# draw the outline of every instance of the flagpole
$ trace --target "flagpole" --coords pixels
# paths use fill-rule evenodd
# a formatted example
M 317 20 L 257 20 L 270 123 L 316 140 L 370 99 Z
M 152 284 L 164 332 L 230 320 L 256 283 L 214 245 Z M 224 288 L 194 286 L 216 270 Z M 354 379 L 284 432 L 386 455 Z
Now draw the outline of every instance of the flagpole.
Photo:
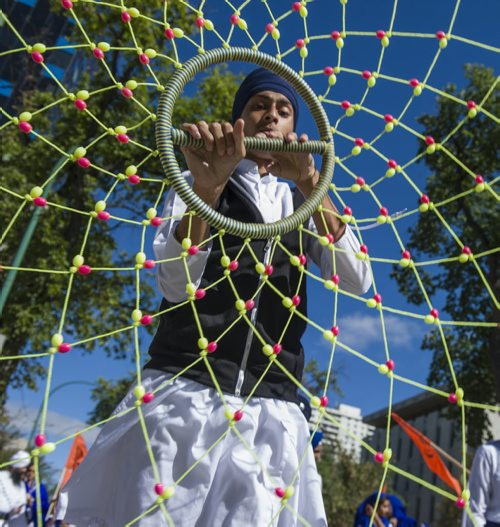
M 429 439 L 431 446 L 435 448 L 440 454 L 452 463 L 458 467 L 462 470 L 463 470 L 463 466 L 459 461 L 454 458 L 431 440 Z M 467 474 L 470 474 L 470 469 L 466 468 L 465 471 L 466 469 Z

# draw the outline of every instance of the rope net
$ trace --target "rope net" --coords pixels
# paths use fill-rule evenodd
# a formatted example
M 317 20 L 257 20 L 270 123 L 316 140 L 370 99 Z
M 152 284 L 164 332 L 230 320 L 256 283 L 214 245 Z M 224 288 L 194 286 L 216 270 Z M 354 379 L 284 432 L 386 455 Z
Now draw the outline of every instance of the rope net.
M 74 42 L 52 46 L 27 41 L 4 12 L 0 14 L 11 31 L 11 48 L 1 56 L 28 54 L 55 87 L 53 100 L 15 115 L 2 108 L 2 134 L 18 127 L 20 135 L 28 134 L 33 144 L 43 142 L 57 164 L 49 174 L 33 171 L 31 188 L 18 189 L 13 179 L 1 181 L 2 200 L 16 202 L 16 211 L 2 232 L 1 245 L 8 241 L 17 222 L 37 208 L 67 217 L 79 216 L 84 225 L 83 241 L 69 266 L 65 264 L 36 268 L 8 265 L 8 255 L 2 255 L 3 272 L 44 273 L 66 278 L 63 301 L 57 306 L 60 321 L 55 329 L 46 328 L 47 350 L 1 357 L 2 361 L 28 361 L 43 358 L 47 363 L 44 395 L 35 448 L 31 453 L 38 483 L 40 455 L 49 457 L 59 445 L 73 440 L 77 433 L 52 442 L 46 425 L 55 362 L 64 360 L 66 352 L 126 335 L 134 345 L 136 407 L 126 410 L 137 414 L 158 486 L 143 490 L 151 496 L 151 506 L 126 525 L 133 525 L 159 508 L 170 525 L 169 500 L 192 467 L 175 481 L 162 481 L 150 443 L 143 407 L 155 397 L 142 387 L 141 327 L 155 323 L 162 312 L 145 312 L 144 283 L 154 275 L 155 267 L 172 260 L 153 260 L 146 234 L 166 220 L 158 212 L 169 188 L 169 180 L 151 175 L 149 168 L 159 158 L 153 134 L 158 98 L 172 72 L 192 56 L 211 49 L 241 46 L 268 53 L 292 67 L 312 87 L 330 119 L 336 148 L 335 175 L 330 190 L 341 212 L 319 209 L 323 219 L 332 213 L 351 226 L 362 245 L 356 257 L 369 263 L 374 292 L 365 297 L 345 292 L 336 274 L 336 254 L 340 252 L 331 239 L 301 227 L 299 231 L 301 248 L 307 237 L 314 237 L 330 250 L 334 276 L 325 280 L 275 237 L 271 252 L 284 251 L 301 274 L 299 285 L 307 279 L 324 289 L 317 301 L 328 307 L 328 321 L 316 321 L 296 309 L 301 298 L 285 296 L 273 283 L 269 270 L 274 258 L 265 265 L 253 254 L 249 239 L 242 239 L 240 254 L 249 253 L 261 278 L 252 298 L 241 298 L 232 278 L 237 258 L 222 257 L 219 280 L 206 289 L 226 280 L 234 292 L 234 324 L 243 320 L 253 331 L 270 363 L 237 412 L 227 404 L 208 360 L 225 332 L 209 343 L 196 310 L 205 292 L 195 287 L 187 264 L 191 255 L 217 237 L 224 252 L 224 231 L 220 231 L 195 248 L 187 237 L 182 243 L 183 251 L 175 259 L 185 263 L 186 300 L 168 310 L 190 305 L 198 333 L 199 358 L 205 365 L 218 392 L 228 421 L 225 434 L 234 434 L 244 441 L 237 428 L 249 400 L 271 366 L 280 368 L 319 411 L 312 427 L 316 431 L 326 419 L 360 443 L 381 467 L 379 493 L 391 472 L 415 481 L 470 512 L 467 490 L 460 497 L 397 466 L 391 458 L 391 411 L 394 386 L 401 382 L 435 394 L 461 407 L 459 426 L 462 432 L 462 489 L 466 488 L 466 407 L 499 411 L 499 407 L 468 400 L 456 376 L 444 333 L 446 327 L 495 328 L 495 323 L 482 320 L 445 320 L 440 317 L 421 278 L 421 269 L 444 264 L 474 266 L 493 307 L 499 305 L 480 263 L 499 249 L 495 247 L 474 255 L 441 212 L 443 206 L 469 195 L 496 203 L 495 180 L 487 181 L 454 155 L 447 146 L 469 119 L 499 120 L 483 107 L 495 91 L 495 82 L 481 101 L 464 101 L 430 83 L 431 75 L 450 48 L 459 44 L 464 51 L 498 52 L 497 48 L 453 33 L 461 2 L 455 2 L 444 29 L 432 34 L 398 31 L 398 1 L 391 3 L 385 29 L 353 30 L 348 23 L 349 4 L 344 0 L 334 6 L 324 1 L 287 3 L 268 0 L 257 2 L 169 2 L 143 11 L 119 1 L 64 1 L 56 10 L 72 20 Z M 385 448 L 377 452 L 367 439 L 355 436 L 328 412 L 328 391 L 338 350 L 342 350 L 371 366 L 375 375 L 386 376 L 388 409 Z M 289 314 L 282 338 L 292 317 L 301 316 L 318 339 L 328 344 L 327 375 L 323 393 L 312 393 L 281 364 L 277 342 L 267 342 L 250 319 L 248 307 L 262 288 L 271 288 Z M 437 329 L 454 384 L 451 393 L 397 373 L 384 320 L 389 314 L 409 318 Z M 128 272 L 134 279 L 135 305 L 127 324 L 111 327 L 104 334 L 84 335 L 76 327 L 68 328 L 67 322 L 75 281 Z M 338 309 L 346 299 L 378 315 L 383 339 L 382 353 L 365 354 L 344 343 L 338 327 Z M 414 261 L 405 244 L 404 219 L 414 220 L 420 214 L 434 215 L 441 228 L 455 241 L 456 253 L 431 260 Z M 96 225 L 110 221 L 136 229 L 141 241 L 127 265 L 118 265 L 113 258 L 96 266 L 88 249 Z M 446 137 L 425 136 L 412 126 L 411 111 L 421 96 L 429 94 L 450 100 L 464 109 L 463 117 Z M 469 189 L 435 203 L 422 192 L 416 163 L 428 155 L 441 156 L 470 182 Z M 428 307 L 414 312 L 384 303 L 376 270 L 395 266 L 412 275 Z M 98 178 L 107 188 L 89 209 L 76 209 L 51 198 L 51 190 L 67 170 L 79 170 L 87 178 Z M 69 149 L 54 142 L 54 124 L 42 116 L 68 105 L 99 129 L 97 136 Z M 423 75 L 418 79 L 388 74 L 383 68 L 389 50 L 410 40 L 430 51 L 415 58 Z M 89 65 L 84 85 L 66 86 L 46 57 L 49 53 L 73 48 Z M 138 192 L 145 185 L 154 190 L 154 198 L 140 220 L 107 208 L 115 193 L 126 185 Z M 108 91 L 122 97 L 142 115 L 141 121 L 132 123 L 123 114 L 123 124 L 105 121 L 93 108 L 92 98 Z M 83 21 L 90 9 L 110 23 L 125 26 L 130 41 L 122 43 L 99 41 L 100 36 L 89 33 Z M 92 155 L 96 148 L 120 142 L 124 169 L 116 173 L 99 164 Z M 400 211 L 397 202 L 392 207 L 380 196 L 396 182 L 399 191 L 415 195 L 413 209 Z M 367 250 L 373 226 L 379 226 L 394 245 L 387 257 Z M 116 78 L 107 62 L 112 51 L 118 51 L 123 73 L 130 62 L 140 61 L 142 75 Z M 293 492 L 295 477 L 281 489 L 251 450 L 283 510 Z M 351 67 L 345 59 L 350 43 L 360 42 L 367 51 L 362 61 L 372 69 Z M 396 162 L 395 143 L 403 136 L 425 146 L 414 158 L 402 151 Z M 163 49 L 143 48 L 144 29 L 165 35 Z M 371 170 L 359 173 L 358 157 L 370 156 Z M 174 14 L 183 13 L 192 29 L 180 28 Z M 123 411 L 85 430 L 123 417 Z M 362 194 L 366 206 L 351 205 Z M 351 90 L 350 101 L 336 94 Z M 386 94 L 398 92 L 399 96 L 393 99 Z M 297 517 L 298 524 L 308 524 L 303 518 Z M 150 140 L 135 141 L 139 135 Z M 277 520 L 269 517 L 269 526 Z

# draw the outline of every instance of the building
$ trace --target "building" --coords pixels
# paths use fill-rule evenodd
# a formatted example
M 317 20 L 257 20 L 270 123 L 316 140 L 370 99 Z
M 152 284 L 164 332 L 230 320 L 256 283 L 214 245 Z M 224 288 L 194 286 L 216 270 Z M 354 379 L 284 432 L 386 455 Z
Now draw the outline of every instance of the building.
M 446 410 L 449 405 L 447 399 L 430 392 L 425 392 L 393 405 L 392 410 L 431 440 L 448 454 L 448 458 L 441 456 L 452 475 L 460 481 L 461 469 L 450 458 L 462 460 L 462 432 L 460 424 L 446 417 Z M 446 525 L 439 516 L 440 506 L 446 499 L 417 483 L 399 474 L 395 474 L 391 484 L 392 491 L 403 499 L 407 506 L 407 514 L 432 526 L 439 525 Z M 436 486 L 450 490 L 428 468 L 414 443 L 400 427 L 394 424 L 390 432 L 390 446 L 393 452 L 392 462 L 400 468 Z M 377 450 L 383 451 L 385 446 L 388 408 L 384 408 L 365 417 L 365 423 L 375 428 L 371 444 Z M 500 438 L 500 416 L 492 413 L 490 417 L 493 424 L 493 435 Z
M 336 409 L 327 408 L 326 412 L 335 419 L 335 423 L 328 419 L 323 418 L 319 428 L 324 434 L 323 444 L 334 446 L 339 443 L 347 452 L 351 452 L 358 462 L 361 460 L 362 446 L 355 438 L 366 439 L 373 433 L 374 427 L 364 422 L 362 417 L 360 408 L 344 404 L 340 404 Z M 318 416 L 318 410 L 313 407 L 310 421 L 311 425 L 317 422 Z

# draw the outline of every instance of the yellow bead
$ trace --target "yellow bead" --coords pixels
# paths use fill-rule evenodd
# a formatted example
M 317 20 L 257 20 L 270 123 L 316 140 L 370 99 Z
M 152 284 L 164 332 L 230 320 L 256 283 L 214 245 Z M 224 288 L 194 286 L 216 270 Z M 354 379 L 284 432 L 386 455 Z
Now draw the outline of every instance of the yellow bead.
M 388 47 L 390 42 L 388 37 L 386 36 L 384 36 L 381 40 L 381 44 L 383 48 Z
M 344 41 L 343 39 L 339 37 L 336 41 L 336 45 L 338 49 L 342 49 L 344 45 Z
M 134 309 L 132 313 L 131 317 L 134 322 L 139 322 L 142 317 L 142 311 L 139 309 Z
M 97 47 L 104 52 L 108 52 L 110 50 L 110 46 L 109 43 L 105 42 L 101 42 L 99 43 L 98 43 Z
M 208 31 L 212 31 L 214 29 L 214 25 L 212 21 L 207 19 L 206 19 L 204 24 L 204 28 L 208 30 Z
M 132 18 L 136 18 L 140 15 L 140 11 L 136 8 L 133 7 L 128 9 L 128 12 Z
M 73 258 L 72 262 L 74 266 L 79 267 L 84 264 L 84 260 L 83 256 L 79 255 L 77 255 Z
M 241 18 L 240 17 L 237 24 L 238 26 L 241 30 L 247 30 L 248 26 L 245 20 Z
M 308 55 L 308 51 L 306 47 L 304 47 L 300 49 L 299 53 L 302 58 L 306 58 Z
M 86 149 L 83 147 L 79 147 L 75 149 L 74 153 L 74 157 L 77 159 L 78 159 L 85 156 L 86 154 Z
M 90 96 L 88 91 L 86 90 L 79 90 L 76 95 L 76 96 L 78 99 L 87 100 L 89 97 Z
M 156 50 L 152 49 L 153 48 L 149 48 L 145 50 L 145 52 L 146 56 L 151 59 L 155 58 L 157 55 L 157 54 Z
M 133 165 L 131 165 L 126 168 L 125 173 L 128 176 L 135 175 L 137 172 L 137 167 Z M 118 132 L 116 133 L 120 133 L 122 132 Z
M 280 31 L 276 28 L 274 28 L 271 33 L 271 35 L 274 40 L 278 40 L 280 37 Z
M 265 345 L 264 345 L 262 349 L 263 353 L 267 356 L 271 356 L 274 353 L 273 348 L 271 345 L 267 344 Z
M 41 196 L 43 193 L 43 189 L 40 187 L 36 186 L 31 189 L 30 194 L 31 197 L 34 198 Z
M 133 391 L 134 396 L 138 399 L 140 399 L 144 396 L 146 392 L 144 387 L 141 385 L 139 385 L 135 387 Z
M 106 208 L 106 202 L 103 200 L 97 201 L 94 207 L 95 212 L 101 212 L 105 210 Z
M 203 337 L 202 337 L 198 339 L 197 344 L 199 349 L 203 350 L 207 348 L 209 343 L 207 338 Z
M 40 53 L 44 53 L 46 50 L 46 48 L 45 44 L 41 43 L 37 43 L 33 46 L 32 50 Z
M 173 30 L 175 38 L 182 38 L 184 35 L 184 31 L 182 29 L 178 28 L 174 28 Z
M 136 81 L 134 80 L 129 80 L 128 82 L 127 80 L 126 87 L 131 90 L 132 90 L 136 89 L 138 85 Z
M 56 347 L 63 343 L 63 336 L 60 334 L 54 334 L 51 339 L 51 344 Z
M 22 121 L 29 122 L 32 118 L 32 114 L 29 112 L 22 112 L 19 116 L 19 120 Z
M 299 10 L 299 13 L 302 18 L 303 18 L 307 17 L 308 13 L 308 11 L 306 7 L 305 6 L 301 6 Z
M 145 262 L 146 258 L 146 254 L 143 252 L 138 252 L 135 257 L 137 265 L 138 264 L 142 264 Z
M 147 210 L 146 217 L 149 219 L 151 219 L 157 216 L 157 210 L 154 208 L 150 208 Z
M 335 85 L 337 79 L 335 74 L 330 74 L 328 78 L 328 84 L 331 86 Z

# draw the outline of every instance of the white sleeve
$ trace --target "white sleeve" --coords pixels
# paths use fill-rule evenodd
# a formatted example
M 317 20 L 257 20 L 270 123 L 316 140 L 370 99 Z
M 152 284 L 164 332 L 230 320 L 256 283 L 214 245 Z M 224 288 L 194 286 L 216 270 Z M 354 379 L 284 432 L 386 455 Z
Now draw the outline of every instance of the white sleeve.
M 372 283 L 369 265 L 367 262 L 357 259 L 355 254 L 359 252 L 360 245 L 356 237 L 350 227 L 346 226 L 345 234 L 335 243 L 333 251 L 326 246 L 322 246 L 317 238 L 310 236 L 306 236 L 306 250 L 309 256 L 320 269 L 322 278 L 329 279 L 333 274 L 337 274 L 340 279 L 339 287 L 344 290 L 353 294 L 361 295 L 367 292 Z M 317 233 L 317 229 L 312 217 L 309 221 L 308 229 L 313 232 Z M 341 249 L 341 251 L 334 250 Z
M 486 514 L 489 504 L 491 488 L 491 480 L 493 472 L 492 460 L 488 454 L 488 449 L 484 445 L 479 447 L 474 458 L 469 479 L 470 503 L 470 508 L 477 527 L 483 527 L 486 523 Z M 462 525 L 465 527 L 473 527 L 473 523 L 468 517 L 466 512 L 464 512 Z
M 183 301 L 187 298 L 186 285 L 190 280 L 198 288 L 202 277 L 211 248 L 211 243 L 204 244 L 197 254 L 189 256 L 186 260 L 190 278 L 188 279 L 183 260 L 180 256 L 183 250 L 175 235 L 176 228 L 186 210 L 186 205 L 172 187 L 168 193 L 162 215 L 164 220 L 157 230 L 153 242 L 153 248 L 156 260 L 171 260 L 160 262 L 157 267 L 157 281 L 160 291 L 167 300 L 174 303 Z M 188 182 L 192 183 L 189 173 L 183 173 L 185 177 L 189 176 Z

